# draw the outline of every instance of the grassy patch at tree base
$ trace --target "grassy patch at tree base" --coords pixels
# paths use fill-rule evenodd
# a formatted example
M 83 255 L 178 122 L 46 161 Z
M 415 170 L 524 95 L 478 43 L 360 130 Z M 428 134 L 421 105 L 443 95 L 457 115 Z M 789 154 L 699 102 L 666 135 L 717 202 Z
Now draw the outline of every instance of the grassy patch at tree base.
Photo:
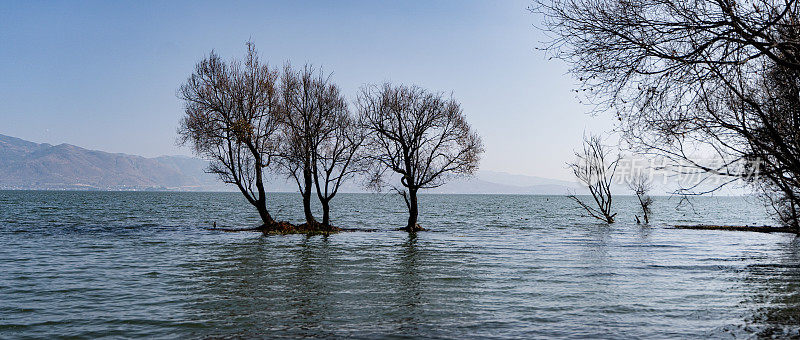
M 264 224 L 258 227 L 250 228 L 235 228 L 217 227 L 216 224 L 211 228 L 206 229 L 210 230 L 228 232 L 261 232 L 267 235 L 285 235 L 294 234 L 317 235 L 328 235 L 337 233 L 343 230 L 340 228 L 332 226 L 327 226 L 327 227 L 320 223 L 304 223 L 299 225 L 295 225 L 285 221 L 275 222 L 270 225 Z M 344 229 L 346 231 L 353 231 L 350 229 Z

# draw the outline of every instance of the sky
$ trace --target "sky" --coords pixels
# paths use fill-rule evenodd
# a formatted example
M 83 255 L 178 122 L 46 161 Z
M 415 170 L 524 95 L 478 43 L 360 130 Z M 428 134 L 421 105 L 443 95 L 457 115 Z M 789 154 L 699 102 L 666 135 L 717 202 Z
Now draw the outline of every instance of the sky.
M 456 1 L 157 1 L 0 1 L 0 133 L 37 142 L 72 144 L 91 149 L 153 157 L 163 155 L 192 155 L 189 148 L 176 145 L 178 121 L 184 112 L 175 91 L 191 73 L 195 64 L 213 49 L 225 59 L 243 57 L 247 40 L 254 41 L 262 60 L 279 67 L 288 61 L 295 65 L 310 63 L 323 68 L 351 99 L 362 85 L 387 82 L 413 84 L 438 92 L 450 93 L 460 102 L 469 122 L 483 138 L 486 151 L 480 169 L 569 180 L 573 178 L 564 164 L 571 159 L 585 132 L 604 132 L 613 129 L 612 117 L 589 115 L 590 107 L 580 104 L 572 91 L 577 85 L 566 64 L 538 50 L 547 36 L 535 27 L 540 18 L 528 11 L 530 1 Z

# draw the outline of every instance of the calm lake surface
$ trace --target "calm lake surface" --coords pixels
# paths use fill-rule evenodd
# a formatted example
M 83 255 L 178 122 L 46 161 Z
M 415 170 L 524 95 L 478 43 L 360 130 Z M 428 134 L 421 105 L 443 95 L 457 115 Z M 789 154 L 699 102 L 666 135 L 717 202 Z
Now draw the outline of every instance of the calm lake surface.
M 0 191 L 0 338 L 107 337 L 187 338 L 204 337 L 342 337 L 365 338 L 400 337 L 451 338 L 667 338 L 800 336 L 800 243 L 793 235 L 665 229 L 666 225 L 700 223 L 729 224 L 773 224 L 763 207 L 752 198 L 699 198 L 678 208 L 678 198 L 656 198 L 655 223 L 648 227 L 634 224 L 635 200 L 624 196 L 615 201 L 619 222 L 610 226 L 584 218 L 567 198 L 555 196 L 460 195 L 423 195 L 420 224 L 432 230 L 413 237 L 391 229 L 404 225 L 404 205 L 396 196 L 385 194 L 342 194 L 334 200 L 333 220 L 336 225 L 380 230 L 310 237 L 296 235 L 264 237 L 256 233 L 227 233 L 204 230 L 213 223 L 238 227 L 257 225 L 257 216 L 237 193 L 79 192 Z M 273 194 L 271 203 L 277 219 L 299 221 L 302 215 L 297 194 Z

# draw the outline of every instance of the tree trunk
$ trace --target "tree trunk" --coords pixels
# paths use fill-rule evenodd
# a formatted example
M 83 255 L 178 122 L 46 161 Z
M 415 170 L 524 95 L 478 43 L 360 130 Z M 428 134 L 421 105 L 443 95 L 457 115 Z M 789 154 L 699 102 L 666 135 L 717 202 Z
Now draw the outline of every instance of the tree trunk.
M 790 227 L 795 230 L 795 233 L 800 234 L 800 220 L 798 219 L 798 215 L 797 206 L 795 203 L 796 198 L 795 198 L 794 195 L 790 196 L 790 203 L 789 203 L 791 211 L 791 220 L 789 224 Z
M 264 225 L 268 227 L 274 224 L 275 222 L 274 220 L 269 213 L 266 207 L 266 203 L 265 200 L 260 200 L 255 202 L 255 206 L 258 211 Z
M 328 200 L 321 200 L 321 203 L 323 212 L 323 216 L 322 223 L 325 228 L 329 228 L 330 226 L 330 220 L 329 211 L 330 209 Z
M 791 202 L 790 204 L 792 211 L 792 219 L 791 224 L 794 229 L 796 233 L 800 234 L 800 221 L 798 218 L 797 206 L 796 201 L 797 203 L 797 198 L 792 194 L 790 200 L 791 198 Z
M 640 207 L 642 208 L 645 224 L 649 224 L 648 209 L 648 208 L 643 199 L 641 195 L 637 192 L 637 196 L 638 200 L 640 203 Z M 638 216 L 637 219 L 638 221 Z
M 311 208 L 311 188 L 313 184 L 312 179 L 312 174 L 310 169 L 304 169 L 304 192 L 301 193 L 303 198 L 303 204 L 305 217 L 307 224 L 311 225 L 317 223 L 313 215 Z
M 418 209 L 417 188 L 409 188 L 409 195 L 408 202 L 409 214 L 408 223 L 405 229 L 409 232 L 413 232 L 417 231 Z

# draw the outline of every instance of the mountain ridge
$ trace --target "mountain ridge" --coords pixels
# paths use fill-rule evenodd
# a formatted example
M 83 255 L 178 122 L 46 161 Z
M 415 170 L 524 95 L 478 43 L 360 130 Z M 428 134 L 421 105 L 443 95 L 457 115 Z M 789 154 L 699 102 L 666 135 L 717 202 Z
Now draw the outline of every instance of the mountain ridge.
M 219 182 L 216 176 L 205 172 L 208 162 L 204 160 L 187 156 L 161 156 L 148 158 L 142 156 L 88 149 L 66 143 L 57 144 L 37 143 L 14 137 L 0 134 L 0 189 L 40 190 L 143 190 L 194 191 L 236 191 L 235 187 Z M 488 194 L 565 194 L 568 190 L 577 190 L 577 184 L 570 182 L 532 176 L 518 175 L 494 171 L 480 171 L 476 176 L 468 178 L 456 178 L 441 187 L 425 191 L 431 193 Z M 267 179 L 271 191 L 296 192 L 296 185 L 280 175 L 272 175 Z M 357 179 L 343 185 L 340 192 L 366 192 Z

